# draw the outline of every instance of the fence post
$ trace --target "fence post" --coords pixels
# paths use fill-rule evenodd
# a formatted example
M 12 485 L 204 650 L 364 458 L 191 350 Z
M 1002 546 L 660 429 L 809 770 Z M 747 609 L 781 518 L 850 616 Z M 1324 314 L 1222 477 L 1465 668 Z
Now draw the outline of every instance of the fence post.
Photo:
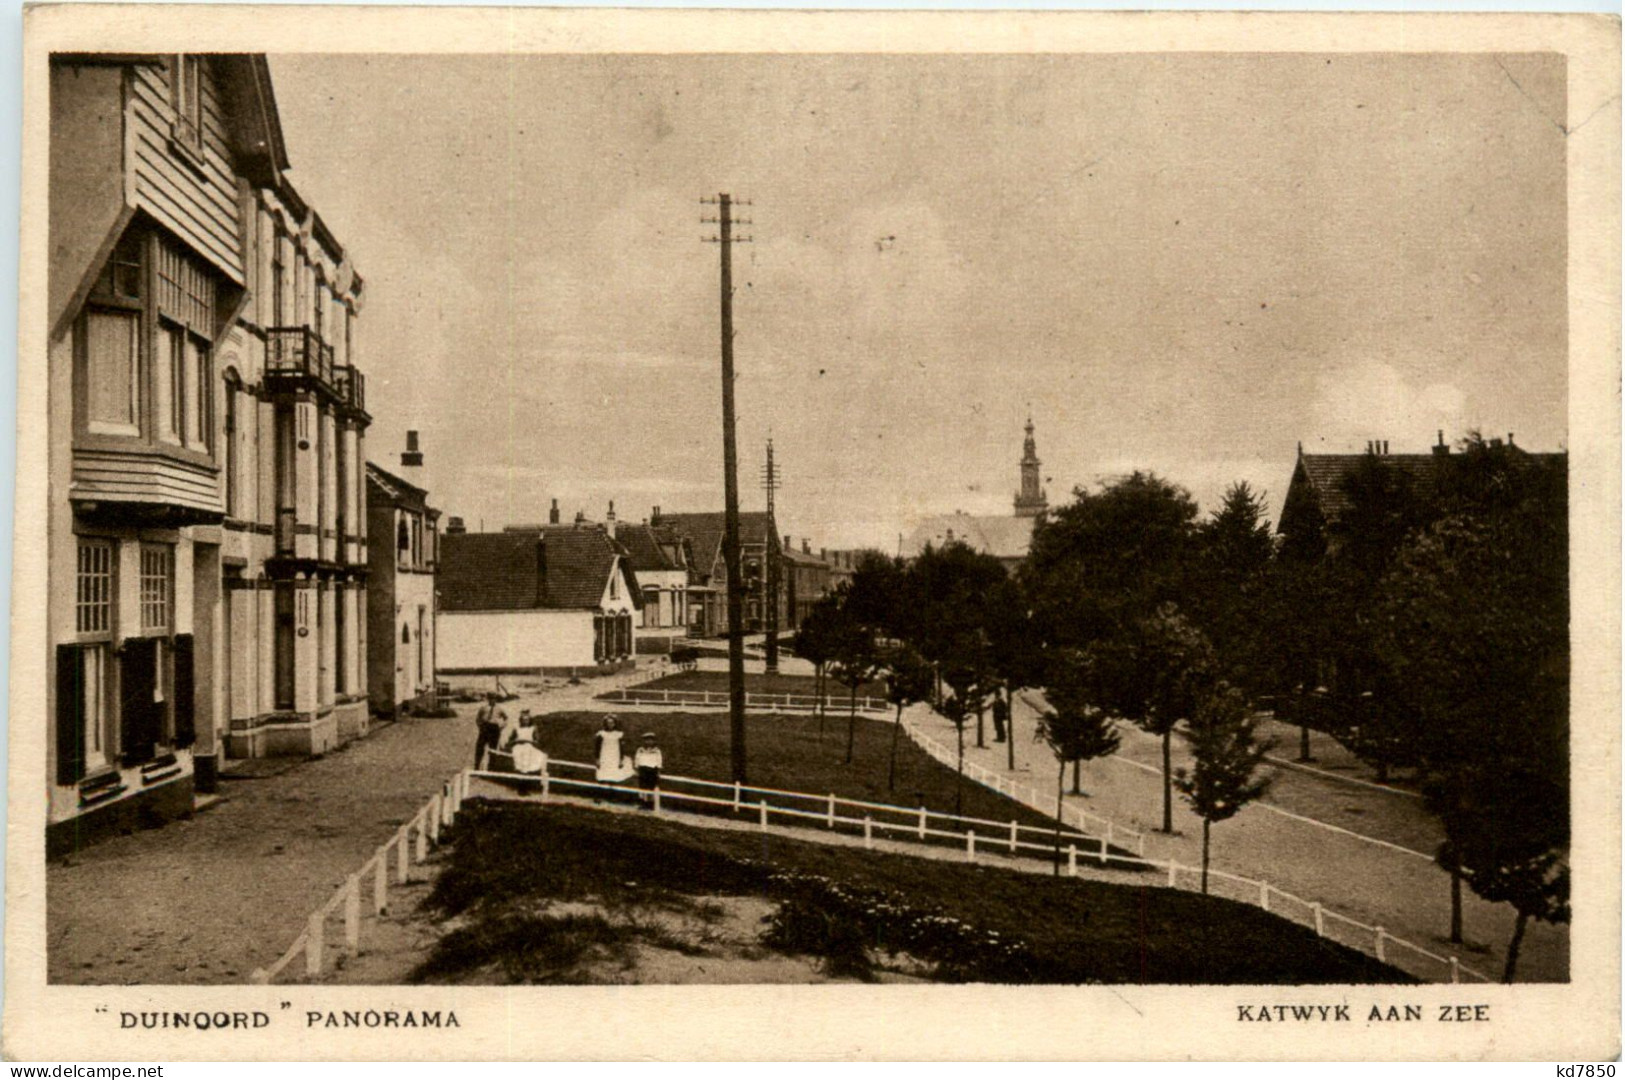
M 1143 859 L 1145 854 L 1145 835 L 1142 831 L 1138 836 L 1136 850 L 1136 854 Z
M 1321 902 L 1314 902 L 1312 905 L 1314 921 L 1314 926 L 1317 936 L 1324 937 L 1324 912 Z
M 1270 891 L 1270 887 L 1267 881 L 1260 882 L 1260 906 L 1264 912 L 1270 911 L 1269 899 Z
M 441 797 L 438 793 L 431 798 L 426 819 L 426 830 L 429 835 L 429 839 L 438 845 L 439 841 L 439 832 L 443 811 Z
M 872 821 L 870 816 L 866 814 L 864 820 L 864 842 L 866 848 L 872 848 L 873 844 L 872 829 Z
M 976 848 L 976 835 L 974 830 L 968 830 L 966 835 L 967 851 L 967 860 L 971 862 L 975 862 Z
M 759 820 L 760 830 L 765 831 L 768 827 L 768 806 L 764 795 L 760 801 L 759 806 Z
M 653 806 L 655 814 L 661 812 L 661 790 L 657 784 L 653 789 Z
M 1106 847 L 1110 846 L 1114 841 L 1114 825 L 1111 820 L 1107 820 L 1105 830 L 1105 835 L 1103 841 L 1102 853 L 1104 854 Z
M 1449 958 L 1450 966 L 1450 980 L 1452 984 L 1460 982 L 1459 961 L 1457 957 L 1453 955 Z
M 308 976 L 320 975 L 323 959 L 324 945 L 323 938 L 325 917 L 319 909 L 310 915 L 307 921 L 306 940 L 306 972 Z
M 1387 936 L 1385 929 L 1379 926 L 1375 931 L 1375 953 L 1376 959 L 1380 962 L 1386 962 L 1385 951 L 1385 940 Z
M 383 914 L 387 907 L 388 877 L 388 851 L 387 847 L 380 849 L 377 858 L 377 865 L 374 879 L 373 906 L 375 916 Z
M 1070 877 L 1077 877 L 1077 850 L 1075 844 L 1070 844 L 1068 850 L 1068 871 Z
M 1010 852 L 1015 855 L 1018 851 L 1018 824 L 1016 819 L 1012 819 L 1010 825 Z
M 1106 842 L 1103 838 L 1100 842 L 1099 861 L 1102 866 L 1108 865 L 1108 847 Z
M 345 943 L 347 954 L 353 957 L 359 953 L 359 947 L 361 908 L 359 874 L 353 874 L 347 879 L 344 909 L 345 913 Z
M 1169 868 L 1168 888 L 1177 888 L 1177 883 L 1178 863 L 1170 857 Z
M 733 809 L 737 812 L 741 807 L 741 785 L 739 781 L 735 781 L 733 787 Z
M 826 821 L 827 827 L 833 829 L 835 824 L 836 806 L 836 797 L 834 793 L 828 794 Z
M 398 882 L 403 884 L 410 880 L 409 845 L 409 835 L 407 826 L 403 826 L 397 836 L 397 864 Z
M 926 839 L 927 827 L 927 809 L 922 805 L 919 812 L 918 835 L 922 841 Z
M 423 863 L 427 858 L 427 826 L 424 820 L 425 815 L 421 811 L 419 817 L 413 823 L 417 829 L 414 853 L 414 862 Z

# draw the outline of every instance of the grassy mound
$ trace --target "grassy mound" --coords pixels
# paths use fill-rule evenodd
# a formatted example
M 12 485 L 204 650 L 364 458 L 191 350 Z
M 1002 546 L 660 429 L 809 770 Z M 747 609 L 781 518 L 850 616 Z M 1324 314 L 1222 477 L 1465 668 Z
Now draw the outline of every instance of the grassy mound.
M 819 845 L 768 834 L 690 828 L 677 822 L 566 806 L 518 806 L 472 802 L 456 823 L 449 861 L 425 904 L 464 924 L 441 940 L 415 974 L 417 980 L 452 978 L 469 970 L 500 970 L 510 981 L 567 982 L 580 978 L 579 963 L 588 954 L 623 958 L 630 943 L 659 933 L 645 920 L 545 914 L 547 903 L 589 901 L 612 912 L 701 903 L 705 897 L 755 895 L 777 900 L 777 912 L 762 929 L 763 946 L 821 958 L 831 976 L 863 978 L 888 955 L 907 953 L 932 978 L 943 982 L 1240 984 L 1387 983 L 1414 981 L 1401 972 L 1246 905 L 1157 888 L 1044 877 L 994 868 Z

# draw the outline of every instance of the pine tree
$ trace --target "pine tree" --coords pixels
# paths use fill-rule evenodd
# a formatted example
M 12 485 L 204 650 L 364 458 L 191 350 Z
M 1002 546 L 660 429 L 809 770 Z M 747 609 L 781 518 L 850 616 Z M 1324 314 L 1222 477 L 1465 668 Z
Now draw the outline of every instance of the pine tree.
M 1208 892 L 1212 824 L 1229 819 L 1267 790 L 1268 778 L 1256 779 L 1255 774 L 1271 746 L 1255 741 L 1256 722 L 1240 689 L 1220 683 L 1206 696 L 1189 720 L 1188 729 L 1194 764 L 1192 770 L 1178 769 L 1176 781 L 1179 790 L 1203 821 L 1202 892 Z

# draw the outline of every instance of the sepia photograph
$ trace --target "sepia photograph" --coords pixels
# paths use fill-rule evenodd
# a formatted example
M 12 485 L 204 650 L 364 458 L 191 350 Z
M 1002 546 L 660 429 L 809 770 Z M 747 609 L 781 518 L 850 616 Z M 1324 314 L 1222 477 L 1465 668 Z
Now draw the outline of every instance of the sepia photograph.
M 871 1013 L 950 985 L 1064 996 L 1090 987 L 1218 993 L 1199 1015 L 1241 1037 L 1254 1025 L 1317 1021 L 1324 1056 L 1349 1024 L 1440 1027 L 1437 1001 L 1459 1002 L 1492 1040 L 1523 1000 L 1574 1003 L 1577 1045 L 1618 1048 L 1618 265 L 1580 263 L 1575 172 L 1583 137 L 1618 151 L 1618 21 L 1580 27 L 1612 67 L 1613 94 L 1580 92 L 1565 49 L 1345 42 L 1099 48 L 990 35 L 983 50 L 906 48 L 900 35 L 776 47 L 586 46 L 556 14 L 531 49 L 420 29 L 433 43 L 254 34 L 244 8 L 211 36 L 169 19 L 123 36 L 80 16 L 29 46 L 31 190 L 20 409 L 32 449 L 20 457 L 11 767 L 9 968 L 26 933 L 43 989 L 118 1007 L 97 1022 L 211 1057 L 208 1028 L 280 1026 L 279 1039 L 464 1036 L 481 988 L 752 988 L 772 994 L 860 994 Z M 1617 159 L 1585 206 L 1618 247 Z M 241 1016 L 184 994 L 236 986 Z M 1577 271 L 1602 298 L 1577 325 Z M 17 881 L 38 885 L 19 923 Z

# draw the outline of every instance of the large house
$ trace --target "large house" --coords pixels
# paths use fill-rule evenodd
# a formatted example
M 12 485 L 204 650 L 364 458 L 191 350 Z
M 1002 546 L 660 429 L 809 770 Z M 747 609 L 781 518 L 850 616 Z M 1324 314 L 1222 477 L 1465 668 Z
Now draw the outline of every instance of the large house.
M 815 604 L 832 590 L 831 566 L 824 558 L 812 554 L 809 541 L 805 538 L 799 551 L 793 544 L 787 535 L 782 546 L 787 617 L 781 628 L 787 631 L 797 630 Z
M 900 555 L 913 559 L 928 547 L 939 548 L 955 542 L 962 543 L 981 553 L 992 555 L 1012 570 L 1026 559 L 1037 519 L 1048 509 L 1047 494 L 1040 484 L 1040 461 L 1037 457 L 1033 423 L 1029 417 L 1026 425 L 1023 455 L 1019 463 L 1020 487 L 1014 498 L 1012 516 L 971 515 L 960 512 L 931 516 L 918 521 L 910 534 L 902 541 Z
M 1403 473 L 1413 495 L 1425 504 L 1433 499 L 1442 473 L 1451 461 L 1451 450 L 1441 429 L 1428 453 L 1390 453 L 1387 440 L 1369 441 L 1363 453 L 1305 453 L 1300 444 L 1276 531 L 1284 537 L 1333 529 L 1349 507 L 1349 480 L 1363 466 L 1374 464 Z M 1500 438 L 1489 439 L 1490 448 L 1506 448 L 1532 462 L 1565 462 L 1566 453 L 1529 453 L 1516 446 L 1510 433 L 1504 445 Z
M 266 60 L 260 55 L 56 54 L 50 70 L 48 631 L 49 637 L 48 844 L 69 849 L 104 831 L 190 812 L 230 758 L 322 751 L 367 727 L 364 639 L 366 528 L 361 511 L 366 410 L 356 334 L 364 284 L 342 245 L 283 175 L 289 164 Z
M 440 512 L 428 504 L 428 493 L 423 485 L 423 456 L 416 431 L 409 431 L 398 474 L 369 461 L 367 465 L 367 500 L 368 532 L 375 539 L 370 548 L 367 619 L 369 687 L 373 712 L 392 716 L 404 707 L 429 703 L 435 689 L 437 608 L 436 575 Z
M 725 512 L 669 514 L 655 506 L 649 525 L 687 544 L 689 555 L 689 624 L 695 636 L 719 636 L 728 633 L 727 596 L 728 571 L 723 551 Z M 787 604 L 783 588 L 770 598 L 768 562 L 780 559 L 782 552 L 773 516 L 765 512 L 739 512 L 739 528 L 741 575 L 744 587 L 743 607 L 744 631 L 761 633 L 765 628 L 769 603 L 776 604 L 780 628 L 787 626 Z
M 577 674 L 618 669 L 629 663 L 634 651 L 633 625 L 641 603 L 640 584 L 621 545 L 600 525 L 583 523 L 476 534 L 449 527 L 441 538 L 439 569 L 438 672 L 442 674 Z
M 615 538 L 626 550 L 628 562 L 641 587 L 641 602 L 634 630 L 636 653 L 669 654 L 675 641 L 688 635 L 688 603 L 689 573 L 685 542 L 672 532 L 646 524 L 624 525 L 616 527 Z

